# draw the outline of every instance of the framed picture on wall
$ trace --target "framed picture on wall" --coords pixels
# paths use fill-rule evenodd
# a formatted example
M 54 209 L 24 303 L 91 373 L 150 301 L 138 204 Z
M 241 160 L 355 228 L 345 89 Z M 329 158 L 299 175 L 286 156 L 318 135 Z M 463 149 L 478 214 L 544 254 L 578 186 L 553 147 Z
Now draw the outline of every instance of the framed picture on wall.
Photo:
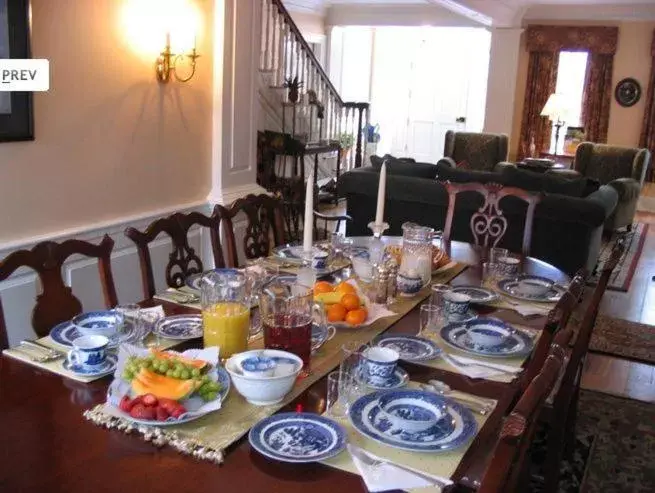
M 31 58 L 30 49 L 29 16 L 29 0 L 0 0 L 0 59 L 13 58 L 19 59 Z M 33 119 L 32 92 L 0 92 L 0 142 L 30 140 L 34 139 Z

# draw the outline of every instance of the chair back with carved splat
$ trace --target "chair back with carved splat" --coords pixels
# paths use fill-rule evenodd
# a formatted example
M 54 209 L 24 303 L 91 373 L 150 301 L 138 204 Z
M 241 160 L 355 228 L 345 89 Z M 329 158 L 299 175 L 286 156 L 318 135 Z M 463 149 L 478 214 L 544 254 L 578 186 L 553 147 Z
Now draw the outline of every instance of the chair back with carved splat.
M 334 215 L 324 214 L 314 210 L 313 238 L 315 241 L 330 240 L 331 238 L 331 233 L 340 232 L 342 223 L 345 224 L 353 220 L 348 214 Z
M 531 192 L 515 187 L 507 187 L 494 183 L 452 183 L 448 181 L 440 183 L 447 189 L 449 201 L 443 236 L 446 251 L 450 254 L 450 247 L 453 219 L 457 195 L 462 192 L 477 192 L 483 196 L 484 202 L 481 208 L 471 216 L 470 227 L 476 245 L 480 245 L 486 249 L 497 246 L 503 237 L 508 227 L 508 221 L 500 207 L 501 199 L 508 196 L 514 196 L 528 203 L 522 243 L 522 254 L 528 257 L 530 248 L 535 208 L 542 198 L 544 194 Z
M 285 244 L 283 212 L 283 204 L 280 199 L 266 194 L 255 195 L 251 194 L 234 202 L 230 207 L 224 210 L 225 217 L 223 222 L 227 243 L 227 260 L 229 267 L 237 267 L 239 263 L 238 259 L 234 225 L 235 218 L 239 213 L 244 212 L 246 224 L 243 240 L 243 249 L 245 258 L 249 260 L 268 256 L 273 247 Z
M 478 493 L 505 493 L 523 491 L 520 484 L 524 478 L 524 468 L 528 448 L 534 436 L 537 421 L 540 411 L 557 380 L 562 361 L 556 353 L 552 353 L 547 359 L 541 371 L 529 385 L 510 414 L 505 420 L 500 433 L 500 437 L 483 477 Z
M 167 286 L 174 288 L 179 288 L 184 286 L 186 278 L 190 275 L 203 272 L 203 264 L 197 252 L 189 245 L 188 234 L 193 225 L 207 228 L 210 234 L 215 266 L 220 267 L 226 267 L 221 247 L 219 231 L 221 217 L 214 214 L 209 217 L 198 212 L 192 212 L 187 214 L 175 213 L 169 216 L 155 220 L 143 232 L 129 226 L 125 231 L 125 235 L 135 243 L 139 254 L 144 295 L 147 299 L 154 296 L 156 291 L 149 245 L 163 232 L 170 237 L 172 242 L 172 248 L 165 271 Z
M 71 255 L 80 255 L 98 259 L 99 272 L 106 308 L 112 308 L 118 303 L 111 267 L 111 253 L 115 242 L 106 234 L 98 245 L 79 240 L 69 240 L 59 243 L 48 241 L 37 244 L 30 250 L 20 250 L 12 253 L 0 262 L 0 281 L 5 280 L 21 267 L 27 267 L 37 272 L 43 291 L 36 298 L 36 303 L 32 313 L 32 327 L 39 337 L 46 336 L 55 324 L 69 320 L 74 316 L 82 312 L 82 305 L 78 298 L 73 295 L 71 288 L 65 285 L 62 276 L 61 267 Z M 2 304 L 0 299 L 0 349 L 8 348 L 8 339 Z

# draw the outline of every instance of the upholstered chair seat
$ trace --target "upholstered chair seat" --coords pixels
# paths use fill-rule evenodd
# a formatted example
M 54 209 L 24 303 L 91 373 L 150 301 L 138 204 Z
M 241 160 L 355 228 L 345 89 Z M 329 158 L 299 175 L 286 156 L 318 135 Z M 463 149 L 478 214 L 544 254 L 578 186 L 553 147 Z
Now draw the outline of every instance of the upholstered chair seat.
M 445 139 L 444 158 L 440 159 L 438 164 L 444 164 L 454 168 L 460 163 L 467 168 L 480 171 L 493 171 L 497 170 L 498 165 L 506 161 L 508 156 L 508 136 L 504 134 L 461 132 L 447 131 Z

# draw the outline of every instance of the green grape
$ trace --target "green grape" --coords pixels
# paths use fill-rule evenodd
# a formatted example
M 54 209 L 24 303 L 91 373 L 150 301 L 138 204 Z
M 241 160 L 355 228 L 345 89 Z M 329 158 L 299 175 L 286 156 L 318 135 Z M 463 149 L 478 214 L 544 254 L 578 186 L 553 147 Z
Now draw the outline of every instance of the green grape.
M 184 380 L 188 380 L 190 378 L 190 374 L 188 370 L 181 370 L 179 379 L 180 378 Z
M 146 359 L 141 362 L 141 368 L 146 368 L 146 369 L 150 368 L 150 361 Z
M 216 399 L 217 397 L 217 393 L 215 392 L 208 392 L 203 397 L 205 401 L 212 401 Z
M 195 378 L 200 376 L 200 370 L 197 368 L 193 368 L 191 371 L 191 375 Z
M 216 392 L 220 390 L 220 385 L 216 382 L 210 382 L 208 385 L 208 386 L 212 391 Z
M 181 371 L 177 369 L 173 370 L 173 377 L 177 379 L 180 379 L 181 377 Z
M 175 372 L 174 370 L 170 369 L 165 372 L 166 376 L 169 377 L 174 378 Z
M 146 359 L 147 360 L 152 363 L 156 360 L 156 356 L 152 354 L 151 354 L 147 356 Z
M 208 375 L 204 375 L 201 380 L 204 383 L 210 382 L 211 380 L 211 379 Z
M 166 372 L 169 368 L 169 366 L 167 362 L 165 361 L 161 361 L 159 364 L 160 369 L 164 372 Z
M 182 363 L 178 362 L 176 363 L 175 364 L 175 370 L 183 371 L 185 368 L 185 367 Z
M 123 374 L 123 379 L 130 381 L 134 378 L 134 377 L 133 373 L 126 370 Z

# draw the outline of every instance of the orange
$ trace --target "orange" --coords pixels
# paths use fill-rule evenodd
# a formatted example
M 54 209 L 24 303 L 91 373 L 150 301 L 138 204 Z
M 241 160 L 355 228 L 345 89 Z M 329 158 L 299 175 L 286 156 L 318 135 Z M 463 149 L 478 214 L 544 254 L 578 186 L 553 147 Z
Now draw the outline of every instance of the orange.
M 350 310 L 346 315 L 345 320 L 349 325 L 359 325 L 363 324 L 366 320 L 368 315 L 366 308 L 362 307 L 354 310 Z
M 325 281 L 319 281 L 315 283 L 313 290 L 314 294 L 326 293 L 334 291 L 334 287 L 329 283 Z
M 356 294 L 356 290 L 354 286 L 344 281 L 340 283 L 334 288 L 335 291 L 340 292 L 345 294 L 347 293 Z
M 342 304 L 337 303 L 329 306 L 326 311 L 328 322 L 338 322 L 342 321 L 346 318 L 347 312 L 346 308 Z
M 344 294 L 341 299 L 340 303 L 348 310 L 354 310 L 359 308 L 361 304 L 359 297 L 355 294 Z

